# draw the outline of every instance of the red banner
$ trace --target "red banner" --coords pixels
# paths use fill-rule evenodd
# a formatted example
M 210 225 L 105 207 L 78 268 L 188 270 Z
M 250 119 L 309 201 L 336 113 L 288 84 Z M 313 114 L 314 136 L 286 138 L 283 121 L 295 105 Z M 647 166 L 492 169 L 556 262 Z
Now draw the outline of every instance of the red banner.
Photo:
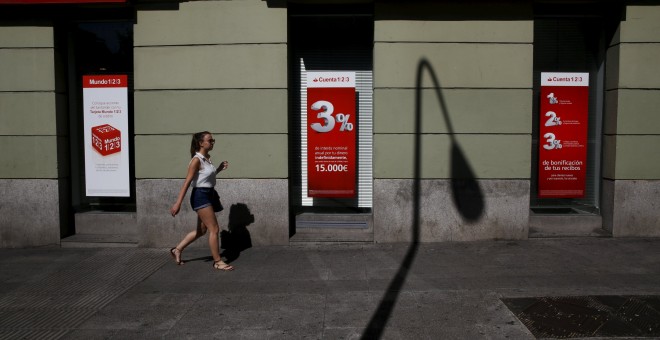
M 582 198 L 585 194 L 588 125 L 589 73 L 541 73 L 541 93 L 539 141 L 539 162 L 538 198 Z
M 83 75 L 83 88 L 106 88 L 117 87 L 124 88 L 128 87 L 128 75 Z
M 356 196 L 356 136 L 357 126 L 354 72 L 308 72 L 307 79 L 307 149 L 308 197 L 352 198 Z

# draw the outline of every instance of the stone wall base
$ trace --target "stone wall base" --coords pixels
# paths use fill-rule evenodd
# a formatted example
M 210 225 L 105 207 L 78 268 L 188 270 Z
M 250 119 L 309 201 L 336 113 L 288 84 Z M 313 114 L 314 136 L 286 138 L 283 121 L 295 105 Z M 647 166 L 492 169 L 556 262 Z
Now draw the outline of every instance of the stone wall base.
M 0 179 L 0 248 L 13 248 L 60 245 L 60 224 L 59 187 L 57 179 Z
M 528 235 L 530 183 L 526 180 L 480 180 L 476 181 L 420 180 L 419 218 L 419 242 L 463 241 L 493 239 L 525 239 Z M 413 189 L 415 184 L 414 180 L 384 179 L 374 181 L 374 238 L 376 242 L 408 242 L 412 240 L 413 230 L 414 206 Z
M 614 237 L 660 237 L 660 180 L 603 180 L 603 228 L 611 232 Z
M 288 183 L 287 179 L 218 179 L 216 187 L 224 207 L 223 211 L 216 214 L 221 229 L 227 230 L 229 224 L 245 224 L 253 245 L 287 245 L 289 240 Z M 175 201 L 183 183 L 182 179 L 155 179 L 136 181 L 137 217 L 140 247 L 173 247 L 189 232 L 195 230 L 197 215 L 191 208 L 189 202 L 190 189 L 186 195 L 180 213 L 175 217 L 170 216 L 170 209 Z M 190 246 L 208 247 L 207 239 L 205 235 L 203 240 L 198 240 Z

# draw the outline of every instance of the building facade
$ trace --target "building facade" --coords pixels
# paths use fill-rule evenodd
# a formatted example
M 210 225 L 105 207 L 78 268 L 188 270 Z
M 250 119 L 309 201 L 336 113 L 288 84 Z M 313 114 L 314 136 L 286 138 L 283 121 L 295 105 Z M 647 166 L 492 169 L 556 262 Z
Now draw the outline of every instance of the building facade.
M 217 187 L 226 210 L 219 215 L 221 227 L 246 225 L 253 245 L 285 245 L 294 242 L 437 242 L 560 236 L 660 237 L 660 114 L 660 3 L 656 1 L 341 1 L 123 1 L 62 1 L 0 0 L 0 247 L 25 247 L 58 244 L 73 234 L 131 235 L 141 247 L 169 247 L 194 225 L 195 215 L 187 204 L 175 219 L 169 213 L 187 171 L 191 133 L 208 130 L 216 140 L 213 161 L 229 160 L 230 168 L 219 175 Z M 581 153 L 576 163 L 583 172 L 551 175 L 570 177 L 580 184 L 579 193 L 548 197 L 540 194 L 544 173 L 545 126 L 552 125 L 543 107 L 546 100 L 542 76 L 546 73 L 585 76 L 585 102 L 582 142 L 564 138 L 564 151 L 576 144 Z M 128 132 L 122 134 L 122 161 L 93 163 L 89 155 L 89 93 L 84 76 L 126 76 L 124 114 Z M 344 137 L 350 134 L 348 164 L 321 163 L 312 154 L 318 131 L 309 130 L 315 116 L 308 115 L 317 89 L 312 76 L 352 76 L 349 110 L 316 123 Z M 125 166 L 125 195 L 91 193 L 91 172 L 103 175 L 117 169 Z M 344 180 L 352 194 L 317 195 L 315 189 L 329 183 L 330 192 Z M 337 180 L 329 172 L 351 172 Z M 563 129 L 571 122 L 565 114 Z

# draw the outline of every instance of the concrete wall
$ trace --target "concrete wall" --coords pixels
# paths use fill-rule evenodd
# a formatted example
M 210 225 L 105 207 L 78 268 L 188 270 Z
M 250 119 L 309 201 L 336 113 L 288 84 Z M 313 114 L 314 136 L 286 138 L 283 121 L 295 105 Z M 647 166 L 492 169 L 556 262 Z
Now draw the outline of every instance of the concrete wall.
M 180 3 L 177 10 L 159 10 L 139 11 L 134 33 L 135 77 L 135 123 L 137 210 L 142 246 L 156 247 L 171 246 L 187 232 L 194 229 L 195 215 L 186 202 L 181 214 L 174 219 L 167 212 L 175 200 L 187 170 L 191 133 L 207 130 L 213 133 L 216 143 L 212 153 L 215 164 L 227 159 L 231 166 L 220 174 L 217 188 L 226 211 L 219 215 L 220 224 L 226 228 L 229 209 L 233 204 L 245 203 L 255 217 L 255 222 L 248 227 L 254 244 L 288 244 L 289 223 L 288 219 L 287 66 L 287 26 L 286 9 L 268 8 L 265 1 L 209 1 Z M 197 246 L 207 246 L 207 242 L 197 242 Z
M 429 242 L 457 240 L 526 238 L 528 230 L 532 95 L 533 29 L 531 7 L 521 4 L 500 3 L 493 5 L 482 3 L 477 7 L 458 3 L 377 3 L 375 9 L 374 88 L 374 207 L 375 241 L 380 242 L 411 241 L 415 157 L 415 130 L 416 94 L 420 90 L 422 129 L 420 170 L 420 241 Z M 417 68 L 422 60 L 426 60 L 421 88 L 416 88 Z M 437 90 L 432 80 L 432 72 L 439 82 Z
M 56 120 L 56 99 L 54 65 L 53 31 L 51 27 L 9 26 L 1 26 L 0 32 L 0 247 L 23 247 L 59 244 L 60 238 L 60 229 L 58 173 L 58 134 Z
M 660 53 L 660 37 L 657 33 L 660 28 L 660 6 L 627 6 L 625 16 L 608 50 L 606 108 L 603 165 L 603 202 L 604 227 L 616 236 L 660 236 L 660 154 L 660 119 L 657 108 L 660 103 L 660 61 L 657 57 Z
M 533 24 L 531 3 L 517 1 L 490 3 L 405 1 L 375 3 L 374 84 L 374 240 L 378 242 L 403 242 L 412 240 L 415 180 L 419 181 L 420 242 L 486 239 L 514 239 L 527 237 L 529 225 L 529 180 L 531 163 Z M 219 215 L 220 224 L 226 229 L 232 204 L 246 204 L 255 220 L 248 228 L 254 245 L 287 244 L 289 231 L 288 202 L 288 94 L 287 9 L 270 7 L 265 0 L 199 1 L 178 3 L 178 8 L 138 10 L 134 33 L 135 81 L 134 108 L 137 216 L 141 246 L 169 247 L 194 227 L 195 215 L 186 203 L 181 214 L 173 219 L 168 213 L 185 175 L 191 133 L 209 129 L 217 141 L 213 161 L 229 160 L 230 169 L 220 174 L 217 187 L 226 210 Z M 52 26 L 0 26 L 0 248 L 59 244 L 64 190 L 67 186 L 66 132 L 58 117 L 57 60 Z M 603 161 L 603 224 L 615 236 L 660 236 L 660 116 L 656 113 L 660 102 L 660 6 L 626 6 L 626 16 L 608 49 Z M 418 94 L 422 122 L 420 175 L 415 179 L 415 117 Z M 416 87 L 418 66 L 426 61 L 421 88 Z M 436 77 L 440 85 L 436 89 L 431 75 Z M 195 244 L 206 248 L 206 241 Z

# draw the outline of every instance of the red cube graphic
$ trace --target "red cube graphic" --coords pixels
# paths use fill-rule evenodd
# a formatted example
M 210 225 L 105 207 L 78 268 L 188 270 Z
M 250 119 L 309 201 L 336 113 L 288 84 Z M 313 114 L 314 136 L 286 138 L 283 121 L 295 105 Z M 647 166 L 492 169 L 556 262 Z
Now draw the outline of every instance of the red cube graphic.
M 106 124 L 100 126 L 92 127 L 92 145 L 98 152 L 104 156 L 116 153 L 121 151 L 121 132 L 117 129 L 110 125 Z

